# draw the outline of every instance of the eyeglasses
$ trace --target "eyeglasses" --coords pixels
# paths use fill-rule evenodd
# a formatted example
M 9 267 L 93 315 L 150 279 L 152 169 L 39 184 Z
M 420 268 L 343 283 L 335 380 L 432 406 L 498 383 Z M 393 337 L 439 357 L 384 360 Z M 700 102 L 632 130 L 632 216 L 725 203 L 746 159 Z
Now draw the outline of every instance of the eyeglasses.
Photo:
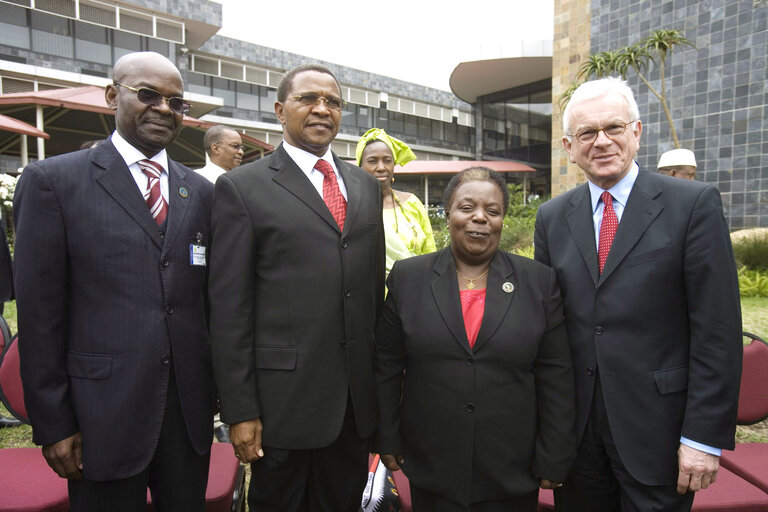
M 290 98 L 301 103 L 306 106 L 313 106 L 322 100 L 327 108 L 335 110 L 340 110 L 347 103 L 339 98 L 333 97 L 328 98 L 314 93 L 304 93 L 290 96 Z
M 236 151 L 236 152 L 242 149 L 243 149 L 244 151 L 245 147 L 243 144 L 235 143 L 226 144 Z
M 619 137 L 625 133 L 627 126 L 635 122 L 634 120 L 624 123 L 613 123 L 599 129 L 593 129 L 591 128 L 583 130 L 575 134 L 568 134 L 568 135 L 576 138 L 580 143 L 587 144 L 594 142 L 601 131 L 610 139 L 612 139 Z
M 165 100 L 169 107 L 174 113 L 184 115 L 189 113 L 191 106 L 187 101 L 180 97 L 167 97 L 155 90 L 146 87 L 136 88 L 115 81 L 113 85 L 121 86 L 134 92 L 137 94 L 137 99 L 143 104 L 151 106 L 158 106 Z

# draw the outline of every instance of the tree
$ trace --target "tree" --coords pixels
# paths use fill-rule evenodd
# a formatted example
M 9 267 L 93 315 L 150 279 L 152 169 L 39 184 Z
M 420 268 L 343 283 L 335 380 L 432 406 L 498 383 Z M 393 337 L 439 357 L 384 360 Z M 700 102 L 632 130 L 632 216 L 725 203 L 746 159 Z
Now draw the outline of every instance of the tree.
M 594 78 L 600 78 L 617 75 L 626 79 L 628 71 L 632 69 L 639 78 L 658 99 L 666 116 L 675 148 L 680 148 L 679 141 L 667 100 L 666 77 L 666 63 L 675 47 L 687 47 L 696 48 L 692 42 L 683 36 L 682 32 L 675 30 L 656 30 L 635 44 L 611 51 L 605 51 L 589 56 L 581 65 L 577 74 L 577 80 L 564 92 L 559 101 L 561 109 L 565 106 L 579 83 Z M 648 79 L 646 74 L 652 61 L 658 68 L 660 77 L 660 90 L 656 89 Z

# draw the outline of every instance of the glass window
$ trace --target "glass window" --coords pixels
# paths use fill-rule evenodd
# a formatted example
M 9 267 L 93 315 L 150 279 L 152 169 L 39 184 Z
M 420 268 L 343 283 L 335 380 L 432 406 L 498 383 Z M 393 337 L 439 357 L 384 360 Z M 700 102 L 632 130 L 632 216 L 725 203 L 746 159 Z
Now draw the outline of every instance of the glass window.
M 275 110 L 274 106 L 277 99 L 277 93 L 275 89 L 270 88 L 262 86 L 258 86 L 260 98 L 260 111 L 262 112 L 274 114 Z
M 141 43 L 141 36 L 120 31 L 114 31 L 113 34 L 115 48 L 117 53 L 117 49 L 126 50 L 129 52 L 140 51 L 142 50 Z M 118 58 L 117 54 L 116 58 Z
M 3 3 L 0 3 L 0 20 L 5 24 L 27 27 L 28 25 L 27 14 L 28 10 L 21 7 L 14 6 Z
M 0 3 L 0 32 L 2 35 L 3 43 L 16 48 L 30 49 L 30 32 L 28 26 L 27 9 L 2 3 Z
M 151 38 L 147 38 L 148 43 L 147 50 L 155 52 L 165 56 L 169 58 L 170 54 L 169 50 L 170 42 L 161 40 Z
M 233 83 L 232 81 L 214 77 L 212 91 L 213 96 L 220 97 L 224 100 L 224 106 L 236 106 L 236 95 L 234 89 Z
M 418 135 L 420 139 L 428 140 L 432 138 L 432 132 L 431 128 L 432 122 L 430 119 L 424 118 L 418 118 Z
M 414 136 L 418 136 L 418 119 L 416 116 L 408 115 L 404 115 L 404 122 L 405 124 L 404 131 L 407 135 Z

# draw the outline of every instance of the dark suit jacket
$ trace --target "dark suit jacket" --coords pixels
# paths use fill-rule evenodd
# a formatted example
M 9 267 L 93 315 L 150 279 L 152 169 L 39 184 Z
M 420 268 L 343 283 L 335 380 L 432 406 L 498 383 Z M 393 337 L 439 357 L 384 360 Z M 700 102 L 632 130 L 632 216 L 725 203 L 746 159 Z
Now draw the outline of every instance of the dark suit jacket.
M 377 181 L 363 170 L 334 157 L 348 192 L 348 209 L 342 233 L 323 200 L 304 173 L 280 146 L 271 156 L 230 171 L 217 180 L 214 197 L 210 288 L 212 347 L 216 379 L 220 395 L 222 420 L 229 423 L 262 418 L 264 446 L 288 449 L 308 449 L 329 446 L 339 435 L 350 393 L 359 432 L 362 436 L 372 433 L 377 419 L 373 373 L 375 316 L 383 298 L 384 245 L 380 188 Z
M 555 268 L 564 298 L 568 332 L 575 363 L 577 390 L 577 436 L 581 438 L 591 407 L 597 368 L 612 433 L 620 458 L 632 476 L 646 485 L 672 485 L 677 479 L 677 451 L 680 435 L 711 446 L 733 449 L 742 352 L 740 302 L 734 258 L 718 191 L 710 185 L 640 171 L 626 205 L 603 272 L 599 275 L 590 196 L 587 183 L 543 204 L 538 211 L 535 237 L 536 259 Z
M 404 454 L 403 470 L 414 485 L 465 505 L 471 502 L 506 499 L 536 490 L 538 476 L 563 481 L 575 456 L 573 371 L 558 287 L 554 271 L 527 258 L 498 252 L 492 261 L 487 280 L 486 303 L 482 325 L 473 349 L 469 345 L 464 324 L 453 254 L 450 249 L 396 262 L 387 281 L 389 293 L 375 333 L 378 355 L 376 375 L 382 417 L 374 448 L 384 454 Z M 502 289 L 503 283 L 511 283 L 515 289 L 509 294 Z
M 149 465 L 161 430 L 171 365 L 177 381 L 187 433 L 197 453 L 208 452 L 212 437 L 212 417 L 215 401 L 204 306 L 206 268 L 190 265 L 190 242 L 200 233 L 204 239 L 208 238 L 213 185 L 187 168 L 169 160 L 169 211 L 165 233 L 161 235 L 126 164 L 109 140 L 95 148 L 50 158 L 25 167 L 15 193 L 16 250 L 15 281 L 17 297 L 22 379 L 36 444 L 51 444 L 81 431 L 84 444 L 84 476 L 91 480 L 121 479 L 137 474 Z

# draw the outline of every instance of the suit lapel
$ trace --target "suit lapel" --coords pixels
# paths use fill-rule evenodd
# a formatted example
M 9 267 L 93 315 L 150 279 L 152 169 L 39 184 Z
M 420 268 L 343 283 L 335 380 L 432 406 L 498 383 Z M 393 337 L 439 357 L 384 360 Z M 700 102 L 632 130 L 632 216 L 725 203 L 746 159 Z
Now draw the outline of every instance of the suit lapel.
M 513 268 L 508 259 L 501 252 L 497 252 L 492 261 L 487 279 L 485 309 L 481 326 L 474 347 L 474 352 L 478 351 L 493 337 L 506 316 L 516 292 L 517 282 Z M 513 287 L 511 293 L 504 290 L 504 283 L 511 283 Z
M 191 201 L 194 191 L 190 184 L 186 182 L 185 175 L 178 167 L 176 163 L 168 159 L 169 187 L 169 209 L 166 230 L 166 239 L 165 248 L 173 247 L 172 246 L 181 229 Z
M 277 172 L 273 179 L 278 184 L 287 190 L 305 204 L 322 218 L 326 222 L 337 231 L 340 231 L 339 227 L 322 198 L 307 177 L 285 151 L 281 145 L 274 153 L 270 162 L 270 167 Z
M 433 268 L 431 287 L 434 299 L 444 321 L 457 342 L 468 354 L 472 354 L 463 321 L 463 316 L 456 275 L 456 268 L 450 248 L 446 248 L 441 251 Z
M 106 141 L 93 150 L 92 161 L 96 168 L 95 175 L 95 180 L 134 220 L 142 228 L 158 247 L 162 249 L 163 243 L 157 225 L 153 219 L 132 175 L 122 158 L 110 141 Z
M 360 209 L 362 198 L 362 188 L 359 179 L 351 173 L 349 164 L 340 160 L 334 155 L 334 159 L 337 167 L 342 177 L 347 193 L 347 207 L 346 218 L 344 224 L 344 232 L 347 233 L 354 220 Z
M 595 285 L 597 285 L 599 277 L 597 253 L 595 241 L 595 235 L 590 196 L 588 184 L 584 184 L 574 195 L 570 203 L 570 209 L 566 212 L 565 217 L 572 235 L 584 262 L 592 278 Z
M 603 272 L 600 277 L 599 284 L 604 282 L 625 258 L 663 208 L 655 200 L 662 190 L 647 181 L 645 174 L 640 172 L 630 194 L 604 267 Z

